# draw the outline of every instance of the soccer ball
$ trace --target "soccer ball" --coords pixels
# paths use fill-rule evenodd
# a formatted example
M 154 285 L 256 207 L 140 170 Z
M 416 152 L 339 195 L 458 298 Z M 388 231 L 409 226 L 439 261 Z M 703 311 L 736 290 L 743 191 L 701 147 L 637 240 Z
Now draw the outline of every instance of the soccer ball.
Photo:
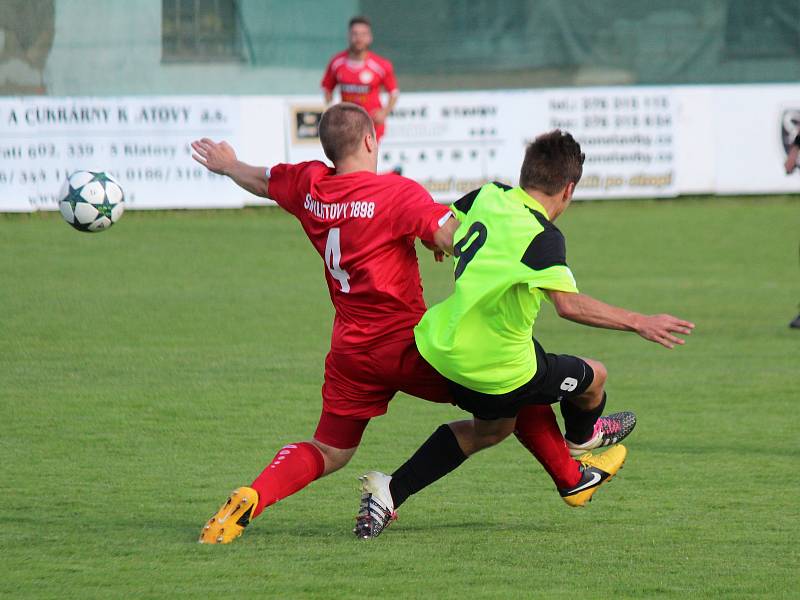
M 120 219 L 124 211 L 124 196 L 121 186 L 112 176 L 104 172 L 78 171 L 69 175 L 63 186 L 60 194 L 59 208 L 64 219 L 77 230 L 87 232 L 96 232 L 109 228 Z

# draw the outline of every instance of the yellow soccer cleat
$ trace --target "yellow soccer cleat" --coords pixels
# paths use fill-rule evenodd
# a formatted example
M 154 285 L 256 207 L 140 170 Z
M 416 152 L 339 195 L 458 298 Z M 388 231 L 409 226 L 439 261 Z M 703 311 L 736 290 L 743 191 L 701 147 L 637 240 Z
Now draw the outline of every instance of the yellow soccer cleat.
M 611 447 L 606 451 L 599 455 L 585 454 L 580 458 L 582 475 L 581 480 L 572 488 L 559 489 L 560 495 L 567 504 L 574 507 L 583 507 L 590 501 L 593 495 L 601 485 L 612 478 L 622 466 L 627 456 L 627 450 L 623 445 L 619 444 Z
M 233 491 L 230 496 L 217 512 L 206 524 L 200 534 L 199 542 L 211 544 L 227 544 L 238 538 L 249 523 L 254 509 L 258 502 L 258 493 L 252 488 L 242 486 Z

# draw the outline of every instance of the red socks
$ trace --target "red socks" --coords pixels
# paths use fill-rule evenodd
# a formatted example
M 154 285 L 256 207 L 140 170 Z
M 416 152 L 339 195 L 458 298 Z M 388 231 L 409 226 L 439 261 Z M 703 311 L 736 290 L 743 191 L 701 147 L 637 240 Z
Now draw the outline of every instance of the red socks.
M 321 476 L 324 471 L 324 457 L 318 448 L 307 441 L 287 445 L 278 452 L 271 462 L 253 482 L 250 486 L 259 493 L 259 501 L 254 510 L 252 517 L 256 517 L 267 507 L 299 491 Z
M 564 488 L 576 486 L 581 477 L 579 463 L 570 456 L 566 443 L 558 426 L 555 415 L 550 405 L 544 405 L 535 404 L 525 406 L 519 413 L 517 417 L 515 434 L 521 443 L 539 460 L 550 475 L 558 488 Z

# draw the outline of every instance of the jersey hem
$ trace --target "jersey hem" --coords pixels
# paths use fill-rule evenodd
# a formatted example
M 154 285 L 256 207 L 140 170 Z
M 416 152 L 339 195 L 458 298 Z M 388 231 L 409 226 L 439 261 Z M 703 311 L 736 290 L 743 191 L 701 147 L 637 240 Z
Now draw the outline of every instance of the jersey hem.
M 530 372 L 525 375 L 520 376 L 512 380 L 512 383 L 505 385 L 499 387 L 495 385 L 485 385 L 460 376 L 458 373 L 445 369 L 440 368 L 437 363 L 440 362 L 431 356 L 430 348 L 426 346 L 423 340 L 414 331 L 414 340 L 420 354 L 436 371 L 449 380 L 475 392 L 492 395 L 501 395 L 514 391 L 529 382 L 536 374 L 538 367 L 534 353 L 533 365 Z
M 339 354 L 356 354 L 372 352 L 375 349 L 391 344 L 408 341 L 414 339 L 413 333 L 402 328 L 395 333 L 390 333 L 377 339 L 372 339 L 367 343 L 355 346 L 351 343 L 342 342 L 336 343 L 332 340 L 330 351 Z

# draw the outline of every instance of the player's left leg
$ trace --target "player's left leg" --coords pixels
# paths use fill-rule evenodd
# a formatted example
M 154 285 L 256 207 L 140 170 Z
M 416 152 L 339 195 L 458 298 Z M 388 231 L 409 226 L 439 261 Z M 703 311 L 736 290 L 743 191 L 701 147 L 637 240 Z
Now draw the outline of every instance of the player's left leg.
M 800 314 L 798 314 L 798 316 L 793 319 L 789 324 L 789 327 L 792 328 L 796 329 L 800 329 Z
M 549 403 L 555 400 L 551 400 L 544 404 L 525 406 L 518 414 L 514 433 L 520 442 L 543 466 L 559 489 L 569 488 L 577 485 L 581 479 L 581 464 L 572 458 L 566 445 L 552 408 Z M 398 389 L 414 396 L 435 402 L 453 403 L 453 395 L 446 379 L 423 359 L 412 340 L 407 347 L 398 352 L 400 358 L 398 370 L 399 378 L 397 382 Z M 450 424 L 451 428 L 466 431 L 473 425 L 473 420 L 461 421 L 462 425 Z M 472 443 L 465 439 L 459 440 L 465 446 Z
M 358 538 L 367 539 L 377 537 L 395 517 L 395 510 L 409 497 L 448 474 L 459 466 L 471 455 L 480 450 L 496 444 L 510 435 L 514 428 L 515 421 L 514 417 L 485 420 L 476 418 L 471 421 L 458 421 L 440 426 L 412 456 L 390 476 L 373 470 L 360 478 L 362 485 L 362 494 L 354 532 Z

